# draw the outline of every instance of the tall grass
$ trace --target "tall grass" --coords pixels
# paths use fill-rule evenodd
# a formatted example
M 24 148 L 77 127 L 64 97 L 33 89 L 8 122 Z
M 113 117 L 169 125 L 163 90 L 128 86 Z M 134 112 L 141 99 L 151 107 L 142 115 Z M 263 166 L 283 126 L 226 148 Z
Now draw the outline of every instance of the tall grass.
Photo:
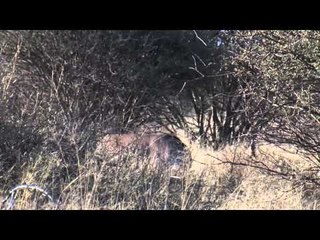
M 302 156 L 293 152 L 289 152 L 273 145 L 260 145 L 257 159 L 252 159 L 247 149 L 242 145 L 237 147 L 231 146 L 216 152 L 203 148 L 196 143 L 189 144 L 194 160 L 191 169 L 185 173 L 183 179 L 170 178 L 169 174 L 165 171 L 157 171 L 149 166 L 146 157 L 130 152 L 124 152 L 114 156 L 106 156 L 98 158 L 92 153 L 86 154 L 86 160 L 81 163 L 74 163 L 77 167 L 75 173 L 70 174 L 66 169 L 72 168 L 64 164 L 62 159 L 54 155 L 39 154 L 35 160 L 21 165 L 22 173 L 19 184 L 28 183 L 43 187 L 54 200 L 55 205 L 44 195 L 34 190 L 22 189 L 15 196 L 16 201 L 13 209 L 83 209 L 138 210 L 173 209 L 177 210 L 198 209 L 212 210 L 219 209 L 319 209 L 317 197 L 319 193 L 316 179 L 318 172 L 313 170 L 313 163 L 308 161 Z M 3 198 L 9 194 L 8 190 L 15 186 L 7 186 L 1 190 Z M 142 168 L 137 166 L 137 162 L 145 163 Z M 6 208 L 7 202 L 1 207 Z M 180 137 L 186 139 L 180 132 Z

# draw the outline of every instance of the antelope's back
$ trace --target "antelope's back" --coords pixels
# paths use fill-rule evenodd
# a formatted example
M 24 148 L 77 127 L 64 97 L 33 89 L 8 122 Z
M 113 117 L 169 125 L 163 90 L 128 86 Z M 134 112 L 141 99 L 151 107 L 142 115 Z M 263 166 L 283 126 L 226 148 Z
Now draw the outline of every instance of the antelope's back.
M 181 172 L 188 170 L 191 166 L 191 156 L 190 152 L 185 144 L 177 137 L 171 134 L 158 133 L 148 134 L 144 134 L 140 135 L 138 134 L 128 133 L 126 134 L 109 134 L 104 137 L 99 143 L 97 147 L 96 151 L 100 156 L 104 156 L 110 154 L 118 154 L 123 153 L 125 149 L 135 150 L 139 153 L 147 154 L 147 155 L 153 166 L 157 166 L 161 169 L 166 169 L 170 168 L 174 173 Z

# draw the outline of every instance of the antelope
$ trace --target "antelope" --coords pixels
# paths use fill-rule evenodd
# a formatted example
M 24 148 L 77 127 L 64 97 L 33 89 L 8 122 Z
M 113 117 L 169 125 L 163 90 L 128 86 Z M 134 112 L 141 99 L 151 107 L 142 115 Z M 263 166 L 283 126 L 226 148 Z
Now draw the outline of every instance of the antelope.
M 107 134 L 99 143 L 96 150 L 99 154 L 106 155 L 116 155 L 125 151 L 126 150 L 136 150 L 140 154 L 146 155 L 150 161 L 149 164 L 153 167 L 164 170 L 168 168 L 173 175 L 180 174 L 184 170 L 191 167 L 191 155 L 186 146 L 179 138 L 171 134 L 159 133 L 151 133 L 142 135 L 131 133 L 127 133 L 123 134 Z

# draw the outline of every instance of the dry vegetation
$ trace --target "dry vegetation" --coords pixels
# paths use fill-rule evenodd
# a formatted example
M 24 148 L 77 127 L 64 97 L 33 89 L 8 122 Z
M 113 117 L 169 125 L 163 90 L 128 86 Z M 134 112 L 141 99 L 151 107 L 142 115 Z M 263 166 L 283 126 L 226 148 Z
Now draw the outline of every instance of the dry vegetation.
M 198 162 L 194 162 L 192 169 L 196 172 L 205 172 L 205 180 L 208 186 L 215 185 L 216 190 L 212 194 L 213 199 L 220 198 L 219 204 L 216 209 L 228 210 L 235 209 L 263 209 L 267 210 L 278 209 L 319 209 L 319 204 L 317 199 L 319 182 L 317 180 L 319 175 L 317 169 L 317 164 L 308 159 L 301 153 L 299 154 L 293 147 L 287 146 L 278 146 L 271 144 L 261 144 L 258 149 L 258 156 L 255 158 L 251 157 L 251 153 L 249 148 L 242 144 L 238 146 L 228 146 L 224 149 L 219 151 L 213 151 L 201 148 L 196 143 L 190 146 L 194 159 Z
M 320 35 L 319 31 L 176 31 L 109 31 L 61 30 L 29 31 L 0 31 L 0 209 L 105 209 L 116 210 L 139 209 L 213 210 L 224 209 L 319 209 L 320 145 L 320 60 L 319 52 Z M 166 171 L 150 168 L 147 157 L 131 152 L 123 152 L 114 156 L 106 154 L 98 157 L 94 151 L 106 133 L 174 132 L 187 146 L 194 160 L 190 169 L 184 173 L 184 178 L 174 178 Z
M 24 163 L 20 166 L 22 175 L 20 184 L 33 184 L 43 187 L 53 198 L 58 204 L 51 203 L 48 198 L 36 190 L 20 189 L 16 191 L 14 209 L 103 209 L 116 210 L 139 209 L 203 209 L 210 210 L 219 209 L 223 210 L 236 209 L 319 209 L 316 177 L 319 173 L 312 171 L 315 164 L 289 146 L 277 146 L 269 144 L 259 145 L 257 158 L 253 158 L 248 147 L 243 144 L 236 146 L 229 146 L 222 150 L 214 151 L 201 147 L 199 143 L 191 142 L 183 131 L 179 131 L 178 135 L 183 142 L 188 145 L 194 161 L 190 170 L 186 174 L 184 183 L 178 179 L 171 179 L 163 172 L 154 172 L 146 167 L 135 171 L 134 167 L 141 156 L 131 153 L 118 156 L 106 156 L 104 160 L 98 160 L 92 155 L 86 156 L 86 161 L 76 166 L 76 173 L 67 172 L 68 168 L 58 156 L 45 156 L 39 155 L 35 161 Z M 9 195 L 8 190 L 4 192 L 1 188 L 3 198 Z M 8 207 L 8 200 L 3 204 L 2 208 Z M 308 181 L 307 177 L 313 175 L 312 181 Z

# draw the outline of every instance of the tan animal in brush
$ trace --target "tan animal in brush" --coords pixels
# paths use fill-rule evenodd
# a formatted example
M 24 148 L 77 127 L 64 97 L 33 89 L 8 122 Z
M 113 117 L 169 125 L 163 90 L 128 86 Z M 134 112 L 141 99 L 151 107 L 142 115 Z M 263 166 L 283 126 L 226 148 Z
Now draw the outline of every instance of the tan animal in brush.
M 187 170 L 191 167 L 191 155 L 185 144 L 177 137 L 171 134 L 160 133 L 142 134 L 142 135 L 131 133 L 124 134 L 107 134 L 99 143 L 96 151 L 102 156 L 108 155 L 109 156 L 127 152 L 134 151 L 141 155 L 147 156 L 149 165 L 157 169 L 168 170 L 174 175 L 178 175 Z

